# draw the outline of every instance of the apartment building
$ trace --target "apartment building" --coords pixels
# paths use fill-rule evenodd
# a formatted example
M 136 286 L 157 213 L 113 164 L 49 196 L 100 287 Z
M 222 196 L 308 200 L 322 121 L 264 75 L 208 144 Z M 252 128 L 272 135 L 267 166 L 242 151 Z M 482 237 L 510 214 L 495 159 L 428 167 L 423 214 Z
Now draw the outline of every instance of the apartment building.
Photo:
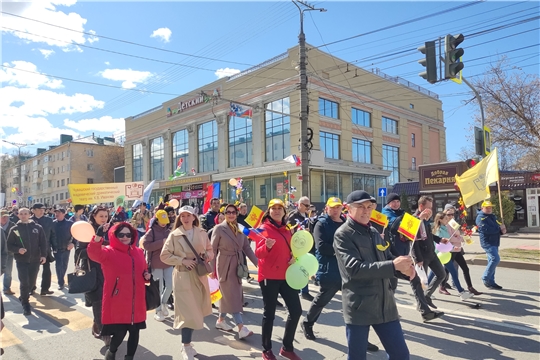
M 37 149 L 37 155 L 23 161 L 21 165 L 22 184 L 19 184 L 18 165 L 6 170 L 7 183 L 6 204 L 13 204 L 14 200 L 19 205 L 30 206 L 35 203 L 43 203 L 48 206 L 59 205 L 65 206 L 70 202 L 70 198 L 67 185 L 71 183 L 79 184 L 113 182 L 113 176 L 114 168 L 123 165 L 124 157 L 124 148 L 115 142 L 115 138 L 107 137 L 102 138 L 93 136 L 76 139 L 69 135 L 61 135 L 60 145 Z

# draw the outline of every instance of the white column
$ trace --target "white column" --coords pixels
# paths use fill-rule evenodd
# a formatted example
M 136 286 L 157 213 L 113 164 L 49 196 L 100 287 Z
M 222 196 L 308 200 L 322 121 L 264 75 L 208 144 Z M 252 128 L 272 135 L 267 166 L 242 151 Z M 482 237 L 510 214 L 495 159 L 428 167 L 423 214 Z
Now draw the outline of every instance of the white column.
M 225 113 L 220 115 L 216 116 L 216 120 L 218 129 L 218 170 L 220 173 L 226 172 L 229 163 L 228 159 L 229 155 L 228 136 L 228 117 Z
M 170 175 L 171 175 L 173 171 L 172 166 L 172 136 L 170 130 L 168 130 L 163 133 L 164 159 L 164 180 L 167 180 Z
M 188 159 L 188 165 L 186 168 L 186 172 L 189 173 L 191 168 L 195 168 L 197 172 L 199 171 L 198 166 L 198 140 L 197 136 L 198 132 L 198 126 L 195 124 L 190 124 L 187 126 L 188 134 L 188 150 L 189 154 Z

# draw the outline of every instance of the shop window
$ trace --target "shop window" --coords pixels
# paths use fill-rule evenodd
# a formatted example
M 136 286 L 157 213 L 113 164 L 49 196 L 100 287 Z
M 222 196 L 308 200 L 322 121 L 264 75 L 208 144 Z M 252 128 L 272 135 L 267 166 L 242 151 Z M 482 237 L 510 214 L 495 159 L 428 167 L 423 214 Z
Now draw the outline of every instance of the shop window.
M 391 173 L 388 177 L 388 185 L 393 185 L 399 181 L 399 148 L 393 146 L 387 145 L 382 145 L 383 154 L 382 152 L 383 162 L 383 169 L 391 171 Z
M 359 109 L 353 108 L 352 107 L 352 112 L 351 116 L 352 120 L 353 123 L 359 125 L 366 127 L 371 127 L 371 113 Z
M 143 153 L 142 144 L 136 144 L 132 146 L 133 159 L 132 160 L 132 181 L 142 181 L 143 179 Z
M 326 158 L 335 159 L 340 159 L 339 148 L 339 135 L 325 132 L 320 132 L 320 147 L 324 154 Z
M 319 114 L 328 117 L 336 119 L 339 119 L 339 112 L 338 110 L 339 104 L 336 102 L 331 101 L 323 98 L 319 98 Z
M 93 184 L 94 183 L 94 179 L 92 178 L 87 178 L 87 184 Z
M 150 175 L 151 179 L 160 180 L 164 179 L 164 146 L 162 137 L 159 137 L 151 140 L 150 151 L 150 171 L 151 169 Z
M 202 124 L 198 128 L 198 133 L 199 167 L 198 172 L 204 172 L 215 171 L 218 167 L 218 156 L 217 152 L 218 148 L 217 129 L 217 122 L 213 120 Z
M 353 138 L 352 141 L 352 147 L 353 161 L 355 162 L 371 164 L 372 163 L 371 150 L 372 143 L 371 142 Z
M 252 118 L 247 118 L 231 116 L 229 120 L 229 167 L 236 167 L 250 165 L 252 162 Z
M 398 122 L 395 120 L 386 117 L 382 117 L 382 131 L 385 132 L 394 134 L 398 135 Z
M 188 160 L 189 148 L 188 137 L 188 133 L 186 129 L 175 132 L 173 135 L 172 146 L 172 155 L 173 161 L 172 168 L 174 172 L 177 168 L 179 159 L 183 159 L 182 165 L 179 172 L 187 173 L 187 169 L 189 169 Z
M 290 155 L 290 115 L 290 105 L 289 98 L 287 97 L 282 99 L 274 101 L 265 105 L 265 131 L 266 135 L 265 139 L 266 161 L 274 161 L 281 160 Z

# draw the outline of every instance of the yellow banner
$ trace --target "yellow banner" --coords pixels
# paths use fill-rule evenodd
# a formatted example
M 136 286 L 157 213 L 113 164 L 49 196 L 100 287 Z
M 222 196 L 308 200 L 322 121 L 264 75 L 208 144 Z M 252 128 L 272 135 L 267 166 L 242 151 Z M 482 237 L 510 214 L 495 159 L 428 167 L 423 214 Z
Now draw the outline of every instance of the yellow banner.
M 144 188 L 144 182 L 131 182 L 129 183 L 112 183 L 90 184 L 69 184 L 68 187 L 72 204 L 77 205 L 95 204 L 111 202 L 115 202 L 117 198 L 121 197 L 125 200 L 133 200 L 142 199 Z
M 421 220 L 416 218 L 408 213 L 405 213 L 400 225 L 398 232 L 406 237 L 413 242 L 415 239 L 421 223 Z
M 499 180 L 498 157 L 497 148 L 494 148 L 492 152 L 480 162 L 460 176 L 455 175 L 456 182 L 460 189 L 464 201 L 465 207 L 469 207 L 490 197 L 489 185 Z

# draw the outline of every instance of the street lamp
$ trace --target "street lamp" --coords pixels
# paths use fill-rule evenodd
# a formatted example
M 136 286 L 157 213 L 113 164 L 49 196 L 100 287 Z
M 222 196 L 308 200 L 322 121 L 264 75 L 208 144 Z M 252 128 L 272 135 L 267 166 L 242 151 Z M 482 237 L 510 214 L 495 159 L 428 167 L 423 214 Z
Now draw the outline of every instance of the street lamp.
M 34 143 L 28 144 L 16 143 L 12 142 L 2 139 L 2 141 L 9 144 L 17 147 L 18 149 L 18 166 L 19 186 L 19 191 L 23 192 L 22 191 L 23 186 L 22 183 L 22 177 L 21 164 L 22 166 L 21 157 L 21 148 L 28 146 L 34 145 Z

